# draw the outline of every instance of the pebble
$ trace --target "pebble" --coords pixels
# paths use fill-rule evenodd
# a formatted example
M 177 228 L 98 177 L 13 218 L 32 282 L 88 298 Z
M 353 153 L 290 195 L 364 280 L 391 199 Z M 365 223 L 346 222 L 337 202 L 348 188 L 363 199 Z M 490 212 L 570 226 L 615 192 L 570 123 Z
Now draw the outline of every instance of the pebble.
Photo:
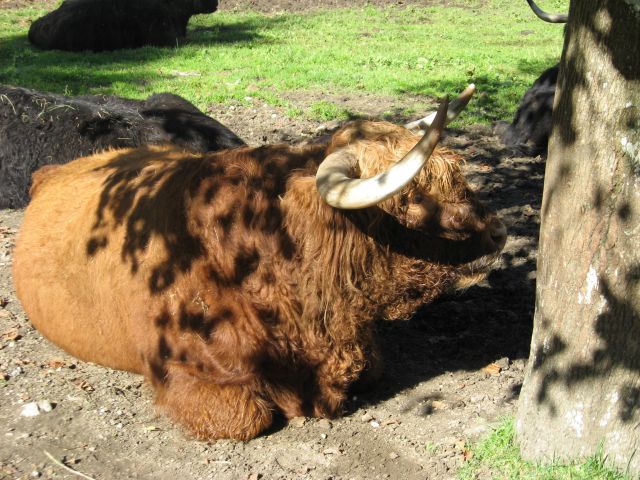
M 39 400 L 41 401 L 26 403 L 22 408 L 20 412 L 20 416 L 27 417 L 33 417 L 37 416 L 41 413 L 47 413 L 53 411 L 53 405 L 47 400 Z
M 307 419 L 304 417 L 295 417 L 289 421 L 289 425 L 296 428 L 302 428 L 306 423 Z
M 400 458 L 399 457 L 399 456 L 396 452 L 392 452 L 389 454 L 389 458 L 393 460 L 394 459 Z
M 372 420 L 372 421 L 368 423 L 374 428 L 378 428 L 380 427 L 380 423 L 378 421 Z
M 323 454 L 328 455 L 341 455 L 342 453 L 340 449 L 339 448 L 331 447 L 333 448 L 328 448 L 324 450 L 323 449 Z
M 38 409 L 39 408 L 42 412 L 47 413 L 51 412 L 53 409 L 53 405 L 47 400 L 41 400 L 37 402 Z
M 320 419 L 317 423 L 317 424 L 319 428 L 327 430 L 332 428 L 332 423 L 327 419 Z
M 501 368 L 501 370 L 505 371 L 509 369 L 510 363 L 509 359 L 508 357 L 504 357 L 494 362 L 495 364 Z
M 368 412 L 361 416 L 361 421 L 365 423 L 372 421 L 374 418 L 372 414 Z
M 20 416 L 25 417 L 34 417 L 39 415 L 40 413 L 38 406 L 36 402 L 31 402 L 26 404 L 22 407 L 22 408 L 20 412 Z

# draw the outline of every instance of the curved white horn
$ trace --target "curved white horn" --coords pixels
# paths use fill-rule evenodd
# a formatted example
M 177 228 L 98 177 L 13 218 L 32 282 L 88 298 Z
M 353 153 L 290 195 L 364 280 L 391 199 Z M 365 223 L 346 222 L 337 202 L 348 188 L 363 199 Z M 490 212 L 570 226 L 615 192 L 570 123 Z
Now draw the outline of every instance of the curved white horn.
M 385 171 L 373 177 L 365 179 L 353 179 L 349 175 L 353 173 L 353 168 L 357 160 L 353 155 L 349 155 L 339 150 L 326 157 L 319 167 L 316 176 L 316 186 L 321 196 L 329 205 L 341 209 L 357 209 L 369 207 L 383 201 L 397 193 L 414 179 L 426 163 L 437 144 L 445 124 L 448 101 L 444 100 L 441 104 L 434 120 L 427 132 L 415 146 L 399 161 Z
M 526 0 L 532 10 L 539 18 L 546 22 L 553 23 L 567 23 L 568 19 L 568 14 L 549 14 L 545 12 L 536 5 L 533 0 Z
M 457 98 L 450 102 L 447 114 L 445 125 L 447 125 L 457 118 L 457 117 L 466 106 L 475 92 L 476 88 L 474 84 L 469 84 L 468 86 Z M 423 118 L 406 124 L 403 126 L 410 130 L 420 130 L 424 132 L 433 122 L 437 112 L 433 112 Z

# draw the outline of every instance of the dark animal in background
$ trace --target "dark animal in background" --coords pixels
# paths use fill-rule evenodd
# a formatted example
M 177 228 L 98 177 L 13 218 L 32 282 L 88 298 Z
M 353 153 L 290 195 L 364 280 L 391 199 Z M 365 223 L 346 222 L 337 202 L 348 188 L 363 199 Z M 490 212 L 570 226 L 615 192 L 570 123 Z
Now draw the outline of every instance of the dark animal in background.
M 191 15 L 214 12 L 217 8 L 218 0 L 66 0 L 57 9 L 34 21 L 29 30 L 28 38 L 33 45 L 42 49 L 54 49 L 70 51 L 100 51 L 142 47 L 146 45 L 155 46 L 176 46 L 178 41 L 186 36 L 186 28 Z
M 527 145 L 531 147 L 536 151 L 546 152 L 549 138 L 552 127 L 552 120 L 553 104 L 555 95 L 559 65 L 546 69 L 542 74 L 527 91 L 520 102 L 512 123 L 505 128 L 501 135 L 502 142 L 506 145 L 512 147 Z
M 275 415 L 329 417 L 340 415 L 350 385 L 374 381 L 379 370 L 373 320 L 408 318 L 421 306 L 446 292 L 472 285 L 484 277 L 504 245 L 507 232 L 497 216 L 481 204 L 462 176 L 459 154 L 436 146 L 445 121 L 444 103 L 424 138 L 387 122 L 355 121 L 336 132 L 327 144 L 274 145 L 198 155 L 167 146 L 112 150 L 34 173 L 33 197 L 27 209 L 14 252 L 13 274 L 18 296 L 32 323 L 52 341 L 80 359 L 143 374 L 155 388 L 157 403 L 196 437 L 250 439 L 269 427 Z
M 527 91 L 521 101 L 511 124 L 507 126 L 501 126 L 498 131 L 504 144 L 511 147 L 528 146 L 539 152 L 546 152 L 552 128 L 552 114 L 558 75 L 559 65 L 555 65 L 544 71 Z M 530 7 L 539 18 L 549 23 L 566 23 L 568 19 L 567 14 L 550 14 L 543 11 L 531 0 L 527 0 Z
M 89 96 L 71 97 L 0 85 L 0 208 L 18 208 L 27 204 L 32 172 L 44 165 L 66 163 L 76 158 L 111 148 L 170 143 L 199 152 L 214 151 L 246 145 L 242 140 L 222 124 L 199 111 L 195 106 L 179 96 L 167 93 L 151 95 L 147 100 L 124 99 L 113 96 Z

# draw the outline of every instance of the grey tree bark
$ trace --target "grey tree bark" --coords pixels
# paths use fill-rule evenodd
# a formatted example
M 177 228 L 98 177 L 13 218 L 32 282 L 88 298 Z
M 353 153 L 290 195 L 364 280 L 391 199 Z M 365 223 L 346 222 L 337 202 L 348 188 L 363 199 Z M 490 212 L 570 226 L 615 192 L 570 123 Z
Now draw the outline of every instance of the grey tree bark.
M 545 175 L 534 325 L 530 359 L 520 398 L 516 421 L 516 431 L 524 458 L 542 461 L 553 459 L 577 459 L 601 451 L 613 465 L 640 476 L 640 0 L 571 0 L 554 110 L 554 127 L 550 142 Z

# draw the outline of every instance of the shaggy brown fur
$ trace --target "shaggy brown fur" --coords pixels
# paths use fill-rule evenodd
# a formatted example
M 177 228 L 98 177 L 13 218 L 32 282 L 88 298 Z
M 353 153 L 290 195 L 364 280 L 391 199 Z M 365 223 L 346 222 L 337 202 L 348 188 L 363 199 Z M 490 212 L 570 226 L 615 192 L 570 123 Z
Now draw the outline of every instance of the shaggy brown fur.
M 244 148 L 210 154 L 186 153 L 171 146 L 109 151 L 37 173 L 34 185 L 35 195 L 27 209 L 15 251 L 14 276 L 17 293 L 33 324 L 50 340 L 81 359 L 143 374 L 154 384 L 158 404 L 197 437 L 249 439 L 268 428 L 276 411 L 289 418 L 300 415 L 332 417 L 339 415 L 349 386 L 376 373 L 378 360 L 372 326 L 375 318 L 409 318 L 419 306 L 461 283 L 472 283 L 486 270 L 505 242 L 500 221 L 480 204 L 463 179 L 457 154 L 438 148 L 424 170 L 406 190 L 376 207 L 345 212 L 326 205 L 316 191 L 314 174 L 325 155 L 345 147 L 360 159 L 354 175 L 376 175 L 409 150 L 418 140 L 406 130 L 387 123 L 355 122 L 335 134 L 328 146 Z

